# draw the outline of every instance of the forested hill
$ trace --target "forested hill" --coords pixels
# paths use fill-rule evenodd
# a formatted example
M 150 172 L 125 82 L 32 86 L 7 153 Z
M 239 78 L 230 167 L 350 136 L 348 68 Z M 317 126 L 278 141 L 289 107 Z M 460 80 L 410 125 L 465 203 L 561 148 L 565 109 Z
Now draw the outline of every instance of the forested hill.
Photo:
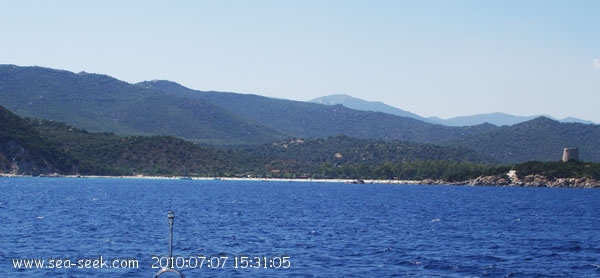
M 61 121 L 91 131 L 108 131 L 123 135 L 168 135 L 204 143 L 226 145 L 267 143 L 290 137 L 315 137 L 322 138 L 343 134 L 353 137 L 411 141 L 432 143 L 484 131 L 492 127 L 487 125 L 472 127 L 446 127 L 421 122 L 413 119 L 382 113 L 353 110 L 342 106 L 328 106 L 305 102 L 276 99 L 247 94 L 194 91 L 180 86 L 163 86 L 162 82 L 145 82 L 136 86 L 105 75 L 73 72 L 37 67 L 23 67 L 4 65 L 0 67 L 0 104 L 21 116 Z
M 232 114 L 222 108 L 201 99 L 172 96 L 156 90 L 142 88 L 105 75 L 87 73 L 83 72 L 76 74 L 71 72 L 38 67 L 21 67 L 3 64 L 0 68 L 0 104 L 20 116 L 59 121 L 92 131 L 113 132 L 123 135 L 168 135 L 213 144 L 253 144 L 270 142 L 284 138 L 279 132 L 256 123 L 248 121 Z
M 362 111 L 351 109 L 341 105 L 332 106 L 313 103 L 270 98 L 251 94 L 244 94 L 225 92 L 199 91 L 186 88 L 174 82 L 157 80 L 138 83 L 140 87 L 160 90 L 171 96 L 185 96 L 198 99 L 202 99 L 219 106 L 240 117 L 256 122 L 287 134 L 291 137 L 308 138 L 324 138 L 343 134 L 354 138 L 396 140 L 409 141 L 423 143 L 435 143 L 447 140 L 455 140 L 465 135 L 482 133 L 495 127 L 488 124 L 466 127 L 449 127 L 427 123 L 410 118 L 378 112 Z
M 474 136 L 467 136 L 456 141 L 446 142 L 450 145 L 462 146 L 491 156 L 498 161 L 509 162 L 522 162 L 535 160 L 540 161 L 552 161 L 561 160 L 562 152 L 565 147 L 579 147 L 580 160 L 600 162 L 600 125 L 576 123 L 561 123 L 545 117 L 540 117 L 529 121 L 511 126 L 502 126 Z
M 341 134 L 357 138 L 372 138 L 390 140 L 400 140 L 423 143 L 432 143 L 447 146 L 456 146 L 477 151 L 480 154 L 501 163 L 517 163 L 536 160 L 541 161 L 560 161 L 564 147 L 579 147 L 581 160 L 600 162 L 600 125 L 575 123 L 562 123 L 545 117 L 541 117 L 515 125 L 498 127 L 488 124 L 466 127 L 449 127 L 424 123 L 413 119 L 395 116 L 388 114 L 353 110 L 340 105 L 330 106 L 273 99 L 254 95 L 245 95 L 233 93 L 195 91 L 170 81 L 151 81 L 139 83 L 138 86 L 157 89 L 179 96 L 186 96 L 204 99 L 242 117 L 255 120 L 273 128 L 289 134 L 297 134 L 301 138 L 311 137 L 324 138 Z
M 531 160 L 550 161 L 560 160 L 563 147 L 579 147 L 581 159 L 589 161 L 600 161 L 600 149 L 598 145 L 600 125 L 560 123 L 544 118 L 535 119 L 518 125 L 499 127 L 488 124 L 466 127 L 450 127 L 422 122 L 414 119 L 378 112 L 358 111 L 339 105 L 333 106 L 263 97 L 259 95 L 192 90 L 170 81 L 149 81 L 136 84 L 130 84 L 105 75 L 71 72 L 38 67 L 21 67 L 9 65 L 0 65 L 0 104 L 20 116 L 58 121 L 94 132 L 114 132 L 120 136 L 139 135 L 171 136 L 203 144 L 225 146 L 254 145 L 277 142 L 290 138 L 327 138 L 342 134 L 352 138 L 434 144 L 476 150 L 481 156 L 490 157 L 501 163 L 517 163 Z
M 69 173 L 73 171 L 73 163 L 69 156 L 55 144 L 45 138 L 36 130 L 30 126 L 27 122 L 3 107 L 0 106 L 0 173 L 7 173 L 31 175 L 49 174 L 58 172 L 65 173 Z
M 232 148 L 201 146 L 192 142 L 169 136 L 118 136 L 113 133 L 93 133 L 54 121 L 31 119 L 24 120 L 4 109 L 8 117 L 3 116 L 1 134 L 17 143 L 5 143 L 4 139 L 1 146 L 18 145 L 17 153 L 26 154 L 45 163 L 42 165 L 60 165 L 60 167 L 47 166 L 43 171 L 12 171 L 10 167 L 22 168 L 30 163 L 14 155 L 3 155 L 3 162 L 12 161 L 12 164 L 0 169 L 0 173 L 29 174 L 33 175 L 54 173 L 92 175 L 155 175 L 232 176 L 285 177 L 312 177 L 323 173 L 322 169 L 347 165 L 361 165 L 375 169 L 385 163 L 408 163 L 427 160 L 438 161 L 481 163 L 490 163 L 490 159 L 468 149 L 395 141 L 387 141 L 371 139 L 358 139 L 345 136 L 338 136 L 325 139 L 291 139 L 269 144 Z
M 292 139 L 275 143 L 237 148 L 223 148 L 200 146 L 192 142 L 169 136 L 133 136 L 121 137 L 111 133 L 91 133 L 59 122 L 33 119 L 21 119 L 0 106 L 0 176 L 7 174 L 31 175 L 54 174 L 113 175 L 140 175 L 254 177 L 303 178 L 398 179 L 416 180 L 431 179 L 459 182 L 477 178 L 478 183 L 508 185 L 506 172 L 513 168 L 524 181 L 539 186 L 541 181 L 552 182 L 552 186 L 569 186 L 576 184 L 587 186 L 597 184 L 593 179 L 600 178 L 600 163 L 563 162 L 530 162 L 513 166 L 484 164 L 491 160 L 471 150 L 458 147 L 450 147 L 395 141 L 350 138 L 346 136 L 338 136 L 325 139 Z M 570 178 L 575 180 L 561 181 L 555 178 Z M 481 175 L 488 176 L 480 180 Z

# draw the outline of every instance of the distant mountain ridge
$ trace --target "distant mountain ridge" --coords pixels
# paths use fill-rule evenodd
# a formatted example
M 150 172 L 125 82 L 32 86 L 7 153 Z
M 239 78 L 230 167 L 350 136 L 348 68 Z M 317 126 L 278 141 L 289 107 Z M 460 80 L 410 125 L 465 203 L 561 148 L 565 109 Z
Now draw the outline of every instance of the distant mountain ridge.
M 489 123 L 497 126 L 512 125 L 528 121 L 540 117 L 547 117 L 562 122 L 580 123 L 589 124 L 596 124 L 593 122 L 572 117 L 568 117 L 563 119 L 556 119 L 552 117 L 544 115 L 524 116 L 517 116 L 499 112 L 455 117 L 447 119 L 442 119 L 438 117 L 423 117 L 413 113 L 388 105 L 382 102 L 373 102 L 360 99 L 344 94 L 333 94 L 308 101 L 327 105 L 343 105 L 349 108 L 366 111 L 382 112 L 405 117 L 409 117 L 429 123 L 440 124 L 447 126 L 468 126 L 479 125 L 485 123 Z
M 310 102 L 328 105 L 343 105 L 349 108 L 365 111 L 381 112 L 404 117 L 408 117 L 416 119 L 422 121 L 432 123 L 437 123 L 429 119 L 407 111 L 388 105 L 382 102 L 375 102 L 367 101 L 344 94 L 334 94 L 314 99 L 309 101 Z
M 276 131 L 255 123 L 247 121 L 234 115 L 222 108 L 198 98 L 191 99 L 187 97 L 167 95 L 160 91 L 140 87 L 116 79 L 107 75 L 71 72 L 39 67 L 22 67 L 6 65 L 0 67 L 0 105 L 21 116 L 59 121 L 92 131 L 114 132 L 123 135 L 170 135 L 206 143 L 219 144 L 267 143 L 286 137 Z
M 442 119 L 435 117 L 431 117 L 428 119 L 441 124 L 451 126 L 460 126 L 477 125 L 485 122 L 499 126 L 509 126 L 529 121 L 541 117 L 548 118 L 559 122 L 570 123 L 597 124 L 593 122 L 573 117 L 569 117 L 561 119 L 557 119 L 553 117 L 546 115 L 520 116 L 513 115 L 500 112 L 495 112 L 493 113 L 479 114 L 468 116 L 462 116 L 446 119 Z
M 474 125 L 485 122 L 498 126 L 513 125 L 534 119 L 542 116 L 517 116 L 499 112 L 495 112 L 493 113 L 479 114 L 468 116 L 463 116 L 455 117 L 447 119 L 443 119 L 435 117 L 431 117 L 430 119 L 436 122 L 444 125 L 453 126 L 465 126 Z
M 10 65 L 0 65 L 0 105 L 20 116 L 64 122 L 75 127 L 97 132 L 113 132 L 119 135 L 151 135 L 172 136 L 202 144 L 228 146 L 253 145 L 277 142 L 294 138 L 326 138 L 341 135 L 359 139 L 393 140 L 473 149 L 484 156 L 496 158 L 499 162 L 510 163 L 534 160 L 560 160 L 563 147 L 579 147 L 581 160 L 600 161 L 600 125 L 569 123 L 559 123 L 548 118 L 538 118 L 515 125 L 498 127 L 491 124 L 459 127 L 428 123 L 409 117 L 380 112 L 363 111 L 340 105 L 330 105 L 270 98 L 258 95 L 194 90 L 173 82 L 157 80 L 130 84 L 105 75 L 84 73 L 76 73 L 39 67 L 21 67 Z
M 136 84 L 129 84 L 106 75 L 71 72 L 40 67 L 22 67 L 4 64 L 0 69 L 0 104 L 18 115 L 58 121 L 91 131 L 115 132 L 120 135 L 168 135 L 207 144 L 236 145 L 268 143 L 290 137 L 311 138 L 323 138 L 344 134 L 352 137 L 433 143 L 484 131 L 492 127 L 486 125 L 456 128 L 443 128 L 410 118 L 378 112 L 359 111 L 342 106 L 330 106 L 304 102 L 270 98 L 257 95 L 193 90 L 169 81 L 149 81 Z
M 142 82 L 135 84 L 146 88 L 151 88 L 179 96 L 187 96 L 193 98 L 199 98 L 216 105 L 246 120 L 259 123 L 293 137 L 306 138 L 324 138 L 342 134 L 356 138 L 363 138 L 397 140 L 401 140 L 425 143 L 433 143 L 451 139 L 456 139 L 467 134 L 474 134 L 486 131 L 493 126 L 489 125 L 482 125 L 467 127 L 442 127 L 407 117 L 402 117 L 385 113 L 351 109 L 341 105 L 332 106 L 305 102 L 269 98 L 257 95 L 236 93 L 192 90 L 170 81 L 155 80 Z

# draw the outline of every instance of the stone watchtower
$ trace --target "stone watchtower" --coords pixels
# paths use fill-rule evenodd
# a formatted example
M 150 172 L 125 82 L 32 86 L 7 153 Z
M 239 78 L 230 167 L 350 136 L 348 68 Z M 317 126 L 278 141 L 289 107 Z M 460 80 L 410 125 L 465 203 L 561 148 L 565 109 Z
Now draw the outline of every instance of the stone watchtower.
M 567 162 L 571 160 L 579 161 L 579 155 L 578 148 L 576 147 L 571 147 L 569 148 L 564 148 L 562 160 L 563 162 Z

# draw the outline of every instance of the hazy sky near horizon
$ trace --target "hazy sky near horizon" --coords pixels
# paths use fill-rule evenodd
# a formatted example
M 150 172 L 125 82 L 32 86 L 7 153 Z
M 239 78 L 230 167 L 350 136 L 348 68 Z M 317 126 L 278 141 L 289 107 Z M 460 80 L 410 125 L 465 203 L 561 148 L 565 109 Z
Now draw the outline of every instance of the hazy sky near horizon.
M 78 72 L 82 71 L 105 74 L 132 83 L 155 79 L 171 80 L 193 89 L 238 92 L 303 101 L 335 93 L 343 93 L 370 101 L 379 101 L 424 116 L 438 116 L 444 118 L 482 113 L 501 112 L 524 116 L 544 114 L 560 118 L 570 116 L 600 122 L 600 1 L 504 0 L 475 1 L 459 0 L 437 1 L 420 0 L 362 1 L 339 0 L 155 1 L 44 1 L 0 1 L 0 64 L 34 65 Z

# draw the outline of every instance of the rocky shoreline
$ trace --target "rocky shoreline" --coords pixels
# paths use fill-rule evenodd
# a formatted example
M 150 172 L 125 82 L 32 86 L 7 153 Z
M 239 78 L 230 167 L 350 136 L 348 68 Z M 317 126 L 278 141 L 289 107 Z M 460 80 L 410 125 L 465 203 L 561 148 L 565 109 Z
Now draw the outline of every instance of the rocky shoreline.
M 515 177 L 489 176 L 481 176 L 477 178 L 464 181 L 452 182 L 440 180 L 423 180 L 422 182 L 426 184 L 447 185 L 483 186 L 505 186 L 528 187 L 541 187 L 564 188 L 600 188 L 600 181 L 595 179 L 583 178 L 551 178 L 541 175 L 529 175 L 520 179 Z

